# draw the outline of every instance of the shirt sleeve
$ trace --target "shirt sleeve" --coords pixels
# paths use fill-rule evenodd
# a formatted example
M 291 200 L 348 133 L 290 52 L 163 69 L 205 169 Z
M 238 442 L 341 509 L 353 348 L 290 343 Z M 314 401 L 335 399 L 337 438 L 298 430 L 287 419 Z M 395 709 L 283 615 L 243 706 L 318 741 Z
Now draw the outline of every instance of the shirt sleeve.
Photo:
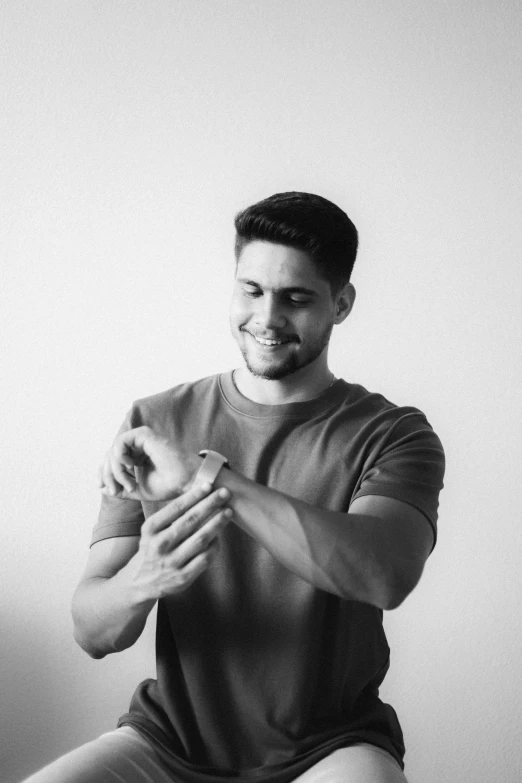
M 441 442 L 421 412 L 410 412 L 400 416 L 384 433 L 367 461 L 352 497 L 352 501 L 361 496 L 376 495 L 389 497 L 406 502 L 418 509 L 426 516 L 433 530 L 436 543 L 439 496 L 440 491 L 443 487 L 445 464 L 445 456 Z
M 98 519 L 93 529 L 90 546 L 103 539 L 126 536 L 139 536 L 145 517 L 141 501 L 123 499 L 102 495 Z M 128 413 L 117 434 L 141 425 L 134 406 Z

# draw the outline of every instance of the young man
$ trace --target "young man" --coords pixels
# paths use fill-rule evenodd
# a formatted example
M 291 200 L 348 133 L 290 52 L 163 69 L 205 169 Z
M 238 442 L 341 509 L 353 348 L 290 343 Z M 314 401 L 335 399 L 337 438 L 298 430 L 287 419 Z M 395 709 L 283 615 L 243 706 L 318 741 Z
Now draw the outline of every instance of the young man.
M 443 447 L 422 413 L 413 407 L 397 407 L 380 395 L 335 377 L 326 362 L 331 331 L 349 315 L 356 293 L 349 280 L 357 249 L 357 231 L 346 214 L 331 202 L 309 193 L 276 194 L 236 216 L 236 275 L 230 315 L 231 329 L 246 364 L 241 369 L 179 386 L 134 404 L 100 471 L 103 500 L 87 567 L 74 597 L 75 638 L 96 659 L 134 644 L 157 601 L 157 679 L 141 683 L 117 729 L 78 749 L 31 778 L 34 783 L 95 783 L 102 781 L 209 783 L 220 781 L 283 783 L 403 781 L 403 737 L 394 710 L 379 699 L 378 690 L 389 666 L 389 652 L 382 624 L 383 610 L 398 607 L 418 581 L 435 541 L 438 499 L 444 468 Z

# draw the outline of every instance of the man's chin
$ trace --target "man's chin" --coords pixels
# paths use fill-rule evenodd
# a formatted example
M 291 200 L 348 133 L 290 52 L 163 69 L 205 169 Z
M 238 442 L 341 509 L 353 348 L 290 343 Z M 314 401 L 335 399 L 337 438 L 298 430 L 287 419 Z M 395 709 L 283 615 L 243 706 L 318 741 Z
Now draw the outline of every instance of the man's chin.
M 294 373 L 300 369 L 296 361 L 288 361 L 280 363 L 271 363 L 253 362 L 249 360 L 247 356 L 244 356 L 247 369 L 254 377 L 261 378 L 267 380 L 280 380 Z

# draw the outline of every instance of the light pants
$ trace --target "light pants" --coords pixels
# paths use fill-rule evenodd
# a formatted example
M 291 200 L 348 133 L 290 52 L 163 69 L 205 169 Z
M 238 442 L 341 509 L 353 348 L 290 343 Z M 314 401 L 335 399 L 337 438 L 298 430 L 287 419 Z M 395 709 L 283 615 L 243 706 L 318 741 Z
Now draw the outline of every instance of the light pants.
M 150 743 L 131 727 L 125 726 L 102 735 L 97 739 L 84 745 L 60 758 L 27 779 L 24 783 L 178 783 L 175 777 L 168 771 Z M 296 779 L 294 783 L 408 783 L 398 764 L 386 751 L 369 744 L 361 743 L 334 751 Z

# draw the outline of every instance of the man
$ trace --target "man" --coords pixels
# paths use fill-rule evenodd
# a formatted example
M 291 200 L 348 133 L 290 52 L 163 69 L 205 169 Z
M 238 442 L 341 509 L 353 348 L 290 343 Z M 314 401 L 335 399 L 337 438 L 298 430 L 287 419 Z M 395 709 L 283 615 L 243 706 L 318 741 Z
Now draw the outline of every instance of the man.
M 343 210 L 319 196 L 303 193 L 277 194 L 246 209 L 236 217 L 236 276 L 230 314 L 231 330 L 246 363 L 241 369 L 180 386 L 134 403 L 99 473 L 103 497 L 88 564 L 73 601 L 76 640 L 95 659 L 134 644 L 157 601 L 157 679 L 141 683 L 117 729 L 73 752 L 31 778 L 33 783 L 120 781 L 238 782 L 309 783 L 326 778 L 333 783 L 403 781 L 403 735 L 393 709 L 380 700 L 377 692 L 389 665 L 389 651 L 382 625 L 382 612 L 399 606 L 418 581 L 435 542 L 438 498 L 444 467 L 443 447 L 422 413 L 413 407 L 399 407 L 355 384 L 335 378 L 326 361 L 331 331 L 348 317 L 356 296 L 350 277 L 357 249 L 357 231 Z

